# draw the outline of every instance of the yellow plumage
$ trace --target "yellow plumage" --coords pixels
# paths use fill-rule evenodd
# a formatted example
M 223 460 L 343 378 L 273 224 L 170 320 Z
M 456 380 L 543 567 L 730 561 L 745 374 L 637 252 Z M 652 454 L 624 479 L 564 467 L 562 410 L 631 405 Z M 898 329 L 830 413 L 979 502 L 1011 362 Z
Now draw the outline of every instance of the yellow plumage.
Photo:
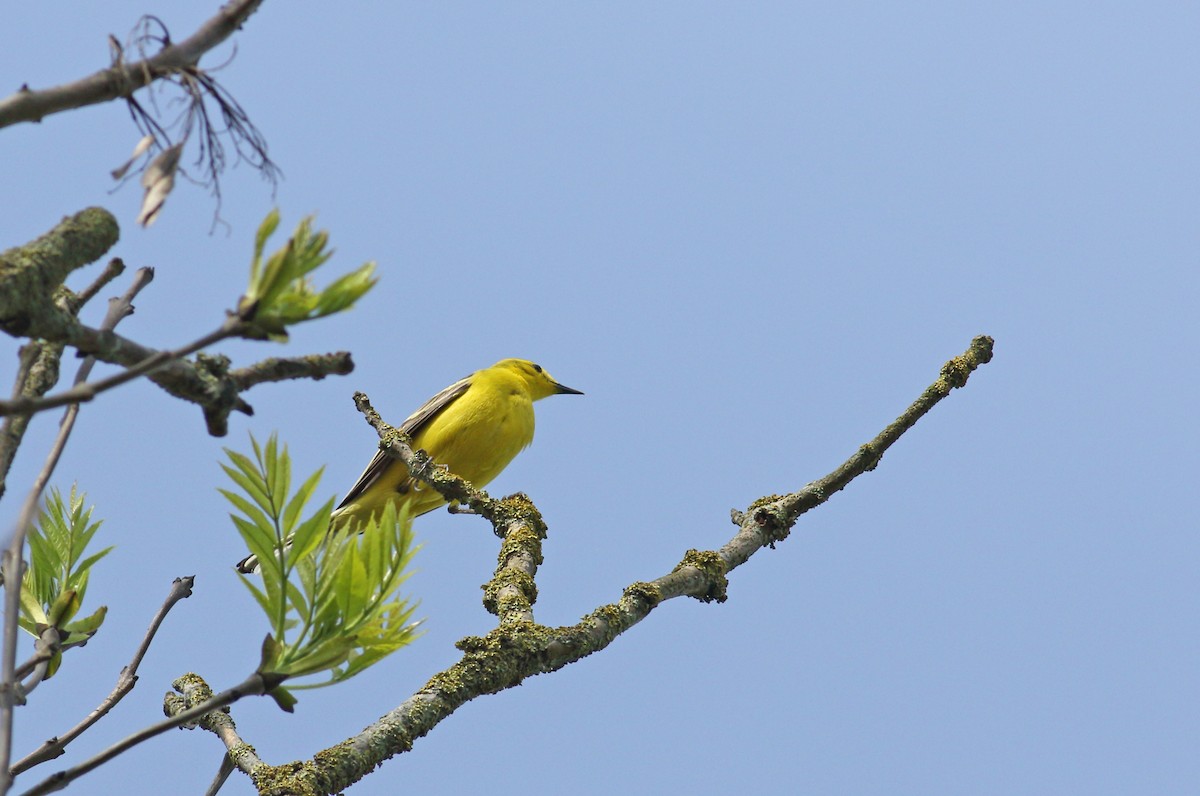
M 533 402 L 555 394 L 582 394 L 557 382 L 540 366 L 522 359 L 506 359 L 454 383 L 429 400 L 399 427 L 411 437 L 413 450 L 424 450 L 440 465 L 480 488 L 491 482 L 532 441 L 535 428 Z M 406 466 L 379 451 L 333 513 L 333 528 L 360 523 L 381 510 L 390 501 L 407 508 L 414 518 L 446 504 L 438 492 L 412 479 Z M 254 571 L 258 563 L 252 556 L 237 565 L 242 572 Z

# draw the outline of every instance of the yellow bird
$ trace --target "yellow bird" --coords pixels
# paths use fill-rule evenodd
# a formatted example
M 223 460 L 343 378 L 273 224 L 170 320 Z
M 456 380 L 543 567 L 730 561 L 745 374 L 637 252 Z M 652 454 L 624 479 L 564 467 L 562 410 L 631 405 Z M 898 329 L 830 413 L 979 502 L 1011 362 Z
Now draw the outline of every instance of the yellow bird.
M 506 359 L 457 381 L 437 394 L 404 421 L 399 430 L 411 437 L 413 450 L 425 450 L 437 464 L 480 488 L 491 482 L 533 440 L 535 424 L 533 402 L 555 394 L 579 394 L 583 392 L 559 384 L 541 366 L 522 359 Z M 405 465 L 379 451 L 334 511 L 331 526 L 335 529 L 365 521 L 392 500 L 400 508 L 406 506 L 413 518 L 446 504 L 441 494 L 426 485 L 414 481 Z M 257 559 L 252 555 L 237 564 L 238 571 L 249 573 L 257 569 Z

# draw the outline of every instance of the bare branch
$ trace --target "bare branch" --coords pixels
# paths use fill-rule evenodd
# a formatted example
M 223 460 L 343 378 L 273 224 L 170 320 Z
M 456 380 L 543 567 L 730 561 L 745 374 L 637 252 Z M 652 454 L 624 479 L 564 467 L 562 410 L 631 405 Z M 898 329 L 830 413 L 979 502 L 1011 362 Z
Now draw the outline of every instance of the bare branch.
M 46 485 L 54 471 L 72 431 L 79 407 L 74 403 L 67 409 L 50 452 L 24 502 L 0 572 L 5 583 L 3 645 L 0 661 L 0 792 L 7 792 L 12 776 L 9 771 L 12 749 L 13 708 L 18 697 L 15 667 L 22 577 L 24 573 L 22 562 L 25 540 Z M 132 301 L 144 286 L 152 280 L 153 272 L 149 269 L 141 269 L 122 298 L 111 301 L 100 331 L 110 331 L 133 311 Z M 76 385 L 85 381 L 96 360 L 89 356 L 81 363 L 75 381 Z
M 194 577 L 175 578 L 169 594 L 154 616 L 139 646 L 129 664 L 121 670 L 116 686 L 106 698 L 80 722 L 66 732 L 47 741 L 13 765 L 11 773 L 14 777 L 35 766 L 65 754 L 65 747 L 101 719 L 133 689 L 137 680 L 137 671 L 157 631 L 169 612 L 178 602 L 191 596 Z
M 229 371 L 228 378 L 240 392 L 262 383 L 304 378 L 319 380 L 328 375 L 347 375 L 353 371 L 354 365 L 350 352 L 343 351 L 320 355 L 316 354 L 292 358 L 270 358 L 262 360 L 250 366 Z
M 72 303 L 72 308 L 75 313 L 96 295 L 108 284 L 123 273 L 126 267 L 123 261 L 119 258 L 113 258 L 102 273 L 88 286 L 79 292 Z
M 174 728 L 200 722 L 202 726 L 209 721 L 208 716 L 247 696 L 261 695 L 278 686 L 278 681 L 270 682 L 256 672 L 239 685 L 214 695 L 197 675 L 186 675 L 176 680 L 172 686 L 184 696 L 168 695 L 170 718 L 149 726 L 108 747 L 96 755 L 75 766 L 55 773 L 34 787 L 24 792 L 23 796 L 32 796 L 50 793 L 60 789 L 126 751 L 143 742 Z
M 131 96 L 134 92 L 160 78 L 174 73 L 183 68 L 196 65 L 204 54 L 219 45 L 240 28 L 248 18 L 261 4 L 262 0 L 234 0 L 224 6 L 191 36 L 178 44 L 168 44 L 153 56 L 128 64 L 119 60 L 111 66 L 75 82 L 36 92 L 24 85 L 14 94 L 0 101 L 0 128 L 21 122 L 36 122 L 54 113 Z

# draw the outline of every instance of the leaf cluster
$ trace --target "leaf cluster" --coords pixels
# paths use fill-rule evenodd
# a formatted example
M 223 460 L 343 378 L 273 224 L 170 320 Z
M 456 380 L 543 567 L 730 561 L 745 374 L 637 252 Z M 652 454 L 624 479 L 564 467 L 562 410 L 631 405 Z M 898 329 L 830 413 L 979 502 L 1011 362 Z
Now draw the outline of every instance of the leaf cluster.
M 50 491 L 36 527 L 31 530 L 28 539 L 30 554 L 29 569 L 21 584 L 20 627 L 38 638 L 48 628 L 57 628 L 61 641 L 51 660 L 46 677 L 51 676 L 60 666 L 62 649 L 85 644 L 99 628 L 106 615 L 106 607 L 102 605 L 88 616 L 76 619 L 82 607 L 92 566 L 111 551 L 109 547 L 85 557 L 87 546 L 100 527 L 101 521 L 92 521 L 92 507 L 85 508 L 86 494 L 76 492 L 74 485 L 67 501 L 57 488 Z
M 418 625 L 411 620 L 416 606 L 397 594 L 409 576 L 414 547 L 410 517 L 390 506 L 363 525 L 330 532 L 333 500 L 324 501 L 310 516 L 301 518 L 317 487 L 323 469 L 312 474 L 291 494 L 291 458 L 273 434 L 264 446 L 252 437 L 253 457 L 226 449 L 230 464 L 221 465 L 240 491 L 220 490 L 241 514 L 230 515 L 240 535 L 257 559 L 262 585 L 253 576 L 241 578 L 267 617 L 272 631 L 264 639 L 258 672 L 268 678 L 285 680 L 328 672 L 327 680 L 277 687 L 271 695 L 287 711 L 296 703 L 289 689 L 321 687 L 348 679 L 415 639 Z
M 328 248 L 328 232 L 312 230 L 312 216 L 302 219 L 292 236 L 283 247 L 264 259 L 265 244 L 278 228 L 281 219 L 278 210 L 272 210 L 264 220 L 257 231 L 248 290 L 239 302 L 237 315 L 251 327 L 248 336 L 282 341 L 287 339 L 286 326 L 347 310 L 376 283 L 374 262 L 368 262 L 357 269 L 340 277 L 319 291 L 307 276 L 332 257 L 333 251 Z

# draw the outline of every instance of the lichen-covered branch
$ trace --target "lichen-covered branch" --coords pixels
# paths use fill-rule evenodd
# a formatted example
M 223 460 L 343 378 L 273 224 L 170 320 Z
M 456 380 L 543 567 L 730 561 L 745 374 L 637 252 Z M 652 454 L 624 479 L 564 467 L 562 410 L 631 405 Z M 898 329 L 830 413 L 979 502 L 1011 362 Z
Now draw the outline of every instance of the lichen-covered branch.
M 201 57 L 231 36 L 261 4 L 262 0 L 233 0 L 220 8 L 217 14 L 206 22 L 191 36 L 176 44 L 169 44 L 152 56 L 129 64 L 121 60 L 109 67 L 75 82 L 43 90 L 33 90 L 24 85 L 15 93 L 0 101 L 0 128 L 21 122 L 36 122 L 50 114 L 130 96 L 136 91 L 163 77 L 174 73 L 183 68 L 196 65 Z
M 21 347 L 18 355 L 19 359 L 18 375 L 14 386 L 13 399 L 37 399 L 52 389 L 59 379 L 59 367 L 64 347 L 60 344 L 40 340 L 30 342 Z M 12 415 L 5 417 L 0 429 L 0 497 L 4 496 L 7 486 L 6 479 L 29 422 L 30 415 Z
M 338 793 L 363 777 L 388 758 L 409 751 L 415 742 L 467 701 L 519 685 L 526 677 L 552 672 L 607 647 L 618 636 L 645 618 L 662 601 L 686 595 L 706 602 L 726 600 L 727 574 L 747 561 L 755 552 L 783 540 L 798 517 L 845 487 L 854 478 L 877 465 L 884 451 L 954 388 L 964 386 L 970 373 L 992 359 L 992 339 L 977 336 L 967 351 L 944 366 L 938 379 L 896 420 L 834 472 L 794 493 L 764 497 L 733 516 L 740 529 L 720 551 L 689 550 L 677 568 L 653 581 L 630 584 L 617 602 L 600 607 L 573 626 L 553 628 L 509 617 L 486 636 L 464 638 L 457 645 L 464 655 L 457 663 L 430 679 L 418 692 L 357 735 L 306 760 L 272 767 L 263 763 L 240 765 L 261 793 L 284 793 L 314 796 Z M 355 402 L 381 437 L 381 448 L 408 464 L 448 499 L 473 498 L 476 510 L 494 508 L 505 501 L 493 501 L 429 464 L 428 457 L 412 451 L 398 433 L 379 418 L 363 394 L 357 394 Z M 518 523 L 516 532 L 527 537 L 502 547 L 500 567 L 490 589 L 511 566 L 529 573 L 529 587 L 540 556 L 540 532 L 529 532 L 529 521 Z M 516 583 L 497 585 L 497 596 L 506 587 Z
M 118 241 L 119 231 L 115 217 L 101 208 L 92 207 L 65 219 L 48 232 L 28 244 L 0 252 L 0 328 L 14 336 L 44 337 L 62 342 L 63 334 L 43 334 L 43 330 L 61 330 L 79 322 L 69 309 L 61 306 L 55 299 L 66 277 L 75 270 L 96 261 Z
M 404 463 L 413 474 L 439 492 L 452 505 L 463 504 L 490 521 L 497 536 L 504 540 L 499 553 L 497 568 L 492 579 L 484 588 L 484 607 L 499 617 L 502 625 L 533 622 L 532 607 L 538 597 L 535 579 L 537 568 L 542 562 L 541 541 L 546 538 L 546 527 L 536 506 L 522 493 L 499 500 L 489 497 L 485 491 L 474 488 L 470 483 L 439 466 L 423 451 L 412 451 L 408 438 L 383 420 L 363 392 L 353 395 L 356 406 L 380 437 L 380 448 L 388 455 Z
M 356 392 L 353 397 L 356 406 L 380 437 L 379 448 L 389 456 L 404 463 L 412 475 L 432 487 L 450 503 L 458 503 L 468 506 L 476 512 L 483 513 L 492 500 L 483 490 L 476 489 L 466 481 L 437 466 L 430 456 L 423 451 L 414 451 L 410 446 L 410 438 L 384 421 L 370 403 L 369 399 L 364 393 Z
M 971 372 L 992 360 L 994 340 L 987 336 L 979 336 L 973 339 L 968 350 L 944 365 L 938 378 L 895 420 L 836 470 L 796 492 L 787 495 L 764 497 L 752 504 L 746 512 L 735 513 L 733 519 L 740 528 L 739 534 L 721 549 L 720 554 L 732 570 L 764 545 L 770 546 L 786 538 L 797 518 L 810 509 L 823 503 L 861 474 L 875 468 L 888 448 L 954 389 L 965 385 Z
M 22 386 L 9 401 L 0 401 L 0 414 L 8 418 L 0 432 L 0 479 L 6 471 L 31 413 L 59 406 L 92 400 L 96 395 L 142 374 L 174 396 L 197 404 L 203 409 L 209 433 L 219 437 L 228 432 L 228 416 L 235 411 L 250 415 L 254 411 L 240 393 L 258 384 L 296 378 L 320 378 L 332 374 L 342 375 L 353 371 L 353 362 L 346 352 L 291 358 L 273 358 L 231 371 L 228 358 L 201 354 L 191 361 L 183 357 L 227 337 L 239 336 L 245 328 L 237 317 L 230 314 L 217 330 L 173 351 L 158 351 L 104 328 L 93 328 L 81 323 L 75 315 L 83 297 L 97 291 L 114 266 L 78 297 L 61 284 L 71 272 L 101 257 L 118 239 L 117 221 L 102 208 L 89 208 L 61 222 L 54 229 L 29 244 L 0 253 L 0 328 L 11 335 L 43 339 L 40 358 L 31 357 Z M 104 362 L 124 366 L 127 370 L 94 383 L 82 383 L 57 395 L 45 395 L 57 380 L 56 361 L 64 344 Z
M 18 355 L 18 372 L 14 384 L 12 400 L 36 400 L 45 395 L 58 381 L 61 356 L 64 345 L 37 340 L 20 347 Z M 6 478 L 29 423 L 30 415 L 8 415 L 0 426 L 0 498 L 5 494 Z M 76 294 L 61 286 L 56 299 L 61 307 L 75 315 L 104 287 L 125 271 L 124 263 L 115 257 L 91 284 Z

